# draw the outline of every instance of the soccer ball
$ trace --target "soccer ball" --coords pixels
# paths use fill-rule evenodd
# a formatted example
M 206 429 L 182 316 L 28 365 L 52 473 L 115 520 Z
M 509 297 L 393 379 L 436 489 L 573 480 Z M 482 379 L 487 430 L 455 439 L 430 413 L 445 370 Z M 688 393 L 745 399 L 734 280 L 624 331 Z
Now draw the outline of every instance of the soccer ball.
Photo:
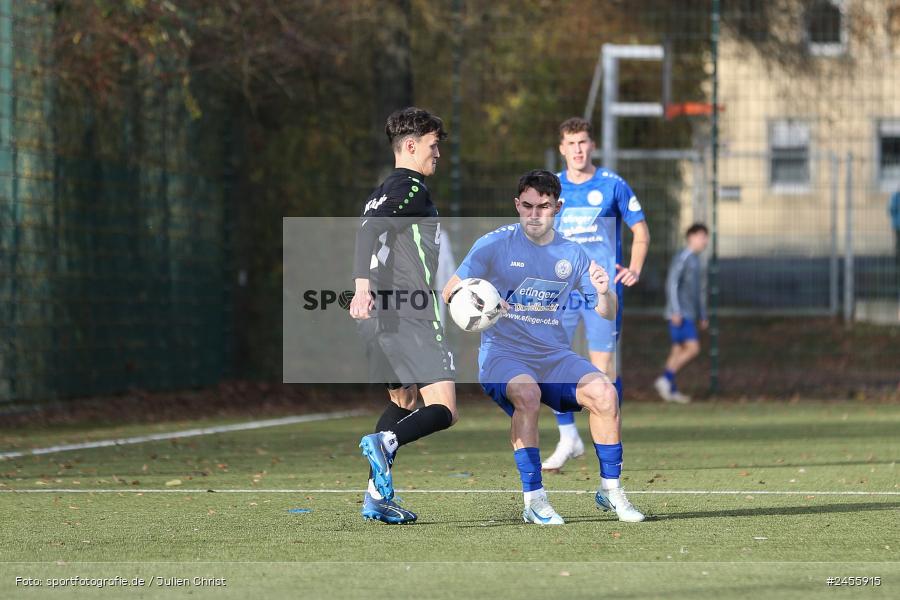
M 487 329 L 497 322 L 502 315 L 501 297 L 493 285 L 486 280 L 474 278 L 468 278 L 461 281 L 450 294 L 449 311 L 455 323 L 464 330 L 472 332 L 480 332 Z

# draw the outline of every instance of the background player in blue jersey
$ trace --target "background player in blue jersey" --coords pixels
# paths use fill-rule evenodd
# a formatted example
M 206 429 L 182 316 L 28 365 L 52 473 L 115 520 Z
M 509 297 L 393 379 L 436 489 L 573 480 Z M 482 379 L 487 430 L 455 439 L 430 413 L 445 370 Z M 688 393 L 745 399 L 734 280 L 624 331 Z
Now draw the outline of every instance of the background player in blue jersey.
M 556 224 L 557 230 L 569 239 L 582 245 L 588 256 L 606 269 L 608 273 L 615 273 L 614 282 L 619 304 L 616 318 L 611 321 L 599 318 L 592 310 L 567 311 L 562 321 L 572 339 L 579 323 L 583 321 L 589 356 L 592 363 L 614 380 L 621 403 L 622 387 L 616 360 L 616 350 L 622 323 L 622 305 L 624 286 L 634 286 L 639 280 L 649 247 L 650 234 L 640 203 L 626 181 L 608 169 L 595 167 L 591 160 L 591 154 L 595 148 L 589 120 L 573 117 L 560 124 L 560 151 L 566 162 L 566 169 L 560 173 L 562 206 Z M 560 439 L 554 452 L 543 465 L 545 470 L 559 470 L 568 459 L 584 454 L 584 446 L 574 423 L 574 414 L 556 412 Z M 622 221 L 630 228 L 633 234 L 629 267 L 622 266 Z
M 520 224 L 501 227 L 479 239 L 442 292 L 448 303 L 458 282 L 464 278 L 480 278 L 491 282 L 506 299 L 506 314 L 491 328 L 482 333 L 479 355 L 479 379 L 485 392 L 511 416 L 511 441 L 523 488 L 525 522 L 544 525 L 564 523 L 549 503 L 541 481 L 541 461 L 538 446 L 538 417 L 541 402 L 559 411 L 577 411 L 587 407 L 591 434 L 600 464 L 601 486 L 594 498 L 600 509 L 615 510 L 621 521 L 642 521 L 645 517 L 629 502 L 619 481 L 622 461 L 617 395 L 610 379 L 587 360 L 572 351 L 561 320 L 575 290 L 581 291 L 577 301 L 587 303 L 601 318 L 614 319 L 618 303 L 606 269 L 589 259 L 582 247 L 561 237 L 552 226 L 559 209 L 560 181 L 551 171 L 530 171 L 520 179 L 515 205 L 520 217 Z

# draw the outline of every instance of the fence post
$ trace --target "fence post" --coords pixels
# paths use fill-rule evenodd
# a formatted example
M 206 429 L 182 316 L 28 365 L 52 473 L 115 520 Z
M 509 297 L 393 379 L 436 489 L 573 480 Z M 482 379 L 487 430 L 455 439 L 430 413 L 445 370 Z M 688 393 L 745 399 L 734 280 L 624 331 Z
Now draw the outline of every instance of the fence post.
M 852 327 L 855 305 L 853 238 L 853 183 L 852 179 L 853 171 L 853 152 L 848 152 L 846 157 L 845 206 L 845 241 L 844 264 L 844 301 L 843 314 L 846 328 Z
M 693 184 L 692 209 L 692 218 L 693 222 L 708 222 L 707 209 L 707 193 L 705 187 L 707 179 L 705 155 L 701 152 L 697 152 L 696 156 L 691 159 Z
M 839 281 L 838 244 L 838 205 L 840 160 L 836 153 L 832 152 L 829 155 L 831 170 L 830 249 L 829 274 L 829 309 L 832 317 L 837 317 L 839 309 Z
M 0 200 L 4 200 L 6 205 L 0 207 L 6 214 L 3 225 L 5 231 L 0 229 L 1 242 L 5 242 L 7 255 L 3 256 L 4 270 L 12 275 L 6 282 L 0 282 L 0 289 L 7 298 L 0 303 L 0 322 L 5 325 L 0 332 L 0 402 L 15 399 L 19 392 L 19 363 L 18 354 L 15 350 L 18 333 L 18 313 L 17 266 L 21 229 L 21 207 L 19 203 L 18 174 L 18 157 L 16 145 L 16 113 L 17 109 L 14 31 L 15 9 L 12 0 L 0 0 L 0 97 L 2 104 L 0 115 L 0 183 Z
M 617 101 L 618 79 L 618 61 L 609 53 L 604 53 L 602 60 L 603 81 L 602 120 L 602 134 L 603 166 L 614 172 L 617 168 L 617 158 L 616 153 L 618 144 L 617 137 L 617 118 L 613 112 L 613 104 Z
M 452 127 L 450 135 L 451 159 L 451 196 L 450 213 L 453 218 L 451 222 L 451 239 L 458 240 L 458 221 L 462 211 L 461 137 L 462 121 L 462 86 L 463 21 L 461 0 L 454 0 L 453 5 L 452 66 L 451 84 L 452 88 L 451 108 L 452 116 Z
M 552 147 L 548 147 L 544 153 L 544 161 L 545 169 L 552 172 L 557 172 L 556 157 L 557 150 Z
M 720 16 L 720 0 L 712 0 L 711 27 L 712 83 L 712 103 L 713 107 L 711 125 L 712 190 L 711 239 L 711 258 L 708 271 L 709 285 L 709 303 L 708 312 L 710 339 L 710 393 L 715 396 L 719 391 L 719 330 L 718 307 L 719 298 L 718 249 L 719 151 L 719 112 L 718 63 Z

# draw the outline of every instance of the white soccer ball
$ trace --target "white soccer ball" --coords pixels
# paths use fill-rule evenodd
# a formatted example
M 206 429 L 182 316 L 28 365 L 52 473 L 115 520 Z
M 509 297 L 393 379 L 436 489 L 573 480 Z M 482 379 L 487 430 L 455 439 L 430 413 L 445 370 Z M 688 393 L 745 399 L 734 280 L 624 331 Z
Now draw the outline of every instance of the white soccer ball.
M 464 330 L 472 332 L 480 332 L 487 329 L 498 321 L 502 315 L 502 308 L 500 295 L 494 286 L 486 280 L 474 278 L 468 278 L 461 281 L 451 293 L 449 305 L 449 312 L 455 323 Z

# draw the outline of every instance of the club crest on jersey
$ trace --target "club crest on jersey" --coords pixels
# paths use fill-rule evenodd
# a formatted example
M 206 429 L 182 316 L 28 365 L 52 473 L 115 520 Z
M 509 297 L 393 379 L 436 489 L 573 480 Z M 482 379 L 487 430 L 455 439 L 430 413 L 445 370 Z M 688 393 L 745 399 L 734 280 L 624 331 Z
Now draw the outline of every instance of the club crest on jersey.
M 602 204 L 604 198 L 602 192 L 598 190 L 593 190 L 588 193 L 587 202 L 592 206 L 598 206 Z
M 555 274 L 561 279 L 567 279 L 572 272 L 572 264 L 566 259 L 561 259 L 556 263 L 555 268 Z
M 632 196 L 629 201 L 628 206 L 629 211 L 633 212 L 637 212 L 642 210 L 641 204 L 635 196 Z

